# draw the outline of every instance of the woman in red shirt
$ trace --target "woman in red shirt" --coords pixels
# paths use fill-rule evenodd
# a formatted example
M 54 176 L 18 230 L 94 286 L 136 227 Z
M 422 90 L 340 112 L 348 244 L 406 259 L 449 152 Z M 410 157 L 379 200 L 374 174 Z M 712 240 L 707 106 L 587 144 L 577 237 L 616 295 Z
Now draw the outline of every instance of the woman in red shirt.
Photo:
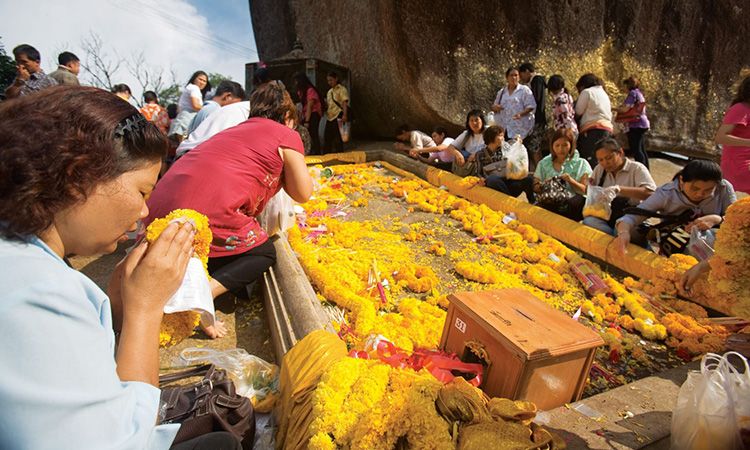
M 270 82 L 258 88 L 251 96 L 249 119 L 243 123 L 219 133 L 178 160 L 158 183 L 148 202 L 150 213 L 146 223 L 179 208 L 193 209 L 207 216 L 213 235 L 208 264 L 213 298 L 229 291 L 240 297 L 247 297 L 247 287 L 260 277 L 275 261 L 275 249 L 256 219 L 270 198 L 282 188 L 297 202 L 306 202 L 312 192 L 312 182 L 305 163 L 303 145 L 299 134 L 292 129 L 296 115 L 295 107 L 288 93 L 280 83 Z M 219 321 L 213 327 L 204 327 L 204 331 L 212 338 L 224 336 L 226 330 Z
M 299 113 L 304 126 L 308 129 L 311 139 L 311 154 L 316 155 L 320 155 L 319 124 L 322 114 L 322 104 L 320 94 L 304 73 L 299 72 L 294 75 L 295 85 L 298 97 L 302 105 L 303 112 Z

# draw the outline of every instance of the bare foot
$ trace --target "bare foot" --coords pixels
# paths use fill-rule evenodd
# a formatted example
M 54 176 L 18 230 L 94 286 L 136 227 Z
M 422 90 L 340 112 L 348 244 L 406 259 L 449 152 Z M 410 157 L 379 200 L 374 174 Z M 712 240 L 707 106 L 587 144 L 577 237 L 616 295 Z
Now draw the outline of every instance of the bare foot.
M 214 339 L 221 338 L 227 335 L 228 331 L 225 325 L 222 321 L 216 320 L 215 319 L 211 325 L 206 325 L 202 319 L 200 325 L 202 330 L 209 338 Z

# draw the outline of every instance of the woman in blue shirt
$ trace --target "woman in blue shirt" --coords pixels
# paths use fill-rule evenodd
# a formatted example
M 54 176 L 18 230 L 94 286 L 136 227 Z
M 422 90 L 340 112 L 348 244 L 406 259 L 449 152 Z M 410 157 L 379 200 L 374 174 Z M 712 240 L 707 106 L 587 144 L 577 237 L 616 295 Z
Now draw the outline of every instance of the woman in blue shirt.
M 149 212 L 144 201 L 154 187 L 167 146 L 166 137 L 130 105 L 109 92 L 90 87 L 62 86 L 0 104 L 0 268 L 0 315 L 5 319 L 0 331 L 0 366 L 4 367 L 0 393 L 0 448 L 27 449 L 169 449 L 180 425 L 156 425 L 160 392 L 158 385 L 158 342 L 164 304 L 180 285 L 192 250 L 193 231 L 190 225 L 171 224 L 153 244 L 138 244 L 114 271 L 108 294 L 65 262 L 66 256 L 111 253 Z M 211 448 L 240 448 L 232 442 Z M 120 331 L 119 344 L 115 343 L 113 328 Z M 203 448 L 194 442 L 190 448 Z M 216 439 L 208 435 L 197 439 Z

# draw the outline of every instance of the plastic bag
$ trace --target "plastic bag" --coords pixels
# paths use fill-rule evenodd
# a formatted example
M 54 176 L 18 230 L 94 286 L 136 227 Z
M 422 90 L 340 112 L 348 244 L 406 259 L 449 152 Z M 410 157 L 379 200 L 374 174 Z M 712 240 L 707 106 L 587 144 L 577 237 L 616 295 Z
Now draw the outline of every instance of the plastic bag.
M 348 122 L 344 123 L 342 119 L 337 119 L 338 123 L 338 127 L 342 142 L 346 143 L 350 140 L 351 122 Z
M 611 188 L 604 188 L 599 186 L 589 185 L 587 188 L 586 199 L 582 213 L 584 217 L 596 217 L 606 221 L 608 221 L 612 213 L 612 208 L 611 204 L 617 194 L 616 190 Z
M 747 359 L 735 352 L 728 352 L 722 356 L 708 352 L 703 358 L 700 372 L 691 371 L 686 381 L 680 389 L 676 405 L 673 412 L 671 428 L 671 448 L 685 450 L 720 449 L 743 449 L 743 438 L 746 445 L 750 443 L 750 370 Z M 744 373 L 740 373 L 730 360 L 730 357 L 737 358 L 744 366 Z
M 282 188 L 277 194 L 268 201 L 265 207 L 258 217 L 259 223 L 269 236 L 273 236 L 290 228 L 295 225 L 295 218 L 294 201 Z
M 246 350 L 237 348 L 222 351 L 208 348 L 186 348 L 180 354 L 178 363 L 186 365 L 204 362 L 209 362 L 220 368 L 225 369 L 234 383 L 238 394 L 250 398 L 256 411 L 260 413 L 270 412 L 278 395 L 279 389 L 279 367 L 255 356 L 248 354 Z
M 712 247 L 715 235 L 709 231 L 702 231 L 697 228 L 699 227 L 693 227 L 690 234 L 690 238 L 687 245 L 687 252 L 692 256 L 693 256 L 700 261 L 703 261 L 711 257 L 715 253 Z
M 506 173 L 505 178 L 513 180 L 519 180 L 527 177 L 529 172 L 529 166 L 528 153 L 526 148 L 523 144 L 521 140 L 516 140 L 504 154 L 507 159 Z

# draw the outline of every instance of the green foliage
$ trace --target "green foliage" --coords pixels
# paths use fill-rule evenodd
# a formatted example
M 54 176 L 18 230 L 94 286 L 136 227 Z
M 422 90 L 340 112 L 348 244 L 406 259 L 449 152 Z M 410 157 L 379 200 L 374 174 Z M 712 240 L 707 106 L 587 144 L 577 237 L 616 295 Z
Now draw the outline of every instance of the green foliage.
M 160 104 L 165 107 L 172 103 L 176 104 L 178 103 L 181 91 L 180 90 L 180 86 L 176 83 L 174 83 L 169 86 L 157 92 L 158 99 Z
M 212 87 L 212 88 L 216 88 L 221 81 L 224 80 L 231 80 L 231 77 L 228 77 L 223 75 L 219 73 L 209 73 L 208 76 L 209 81 Z
M 16 67 L 14 59 L 6 54 L 4 46 L 0 40 L 0 94 L 4 93 L 5 89 L 12 83 L 16 75 Z

